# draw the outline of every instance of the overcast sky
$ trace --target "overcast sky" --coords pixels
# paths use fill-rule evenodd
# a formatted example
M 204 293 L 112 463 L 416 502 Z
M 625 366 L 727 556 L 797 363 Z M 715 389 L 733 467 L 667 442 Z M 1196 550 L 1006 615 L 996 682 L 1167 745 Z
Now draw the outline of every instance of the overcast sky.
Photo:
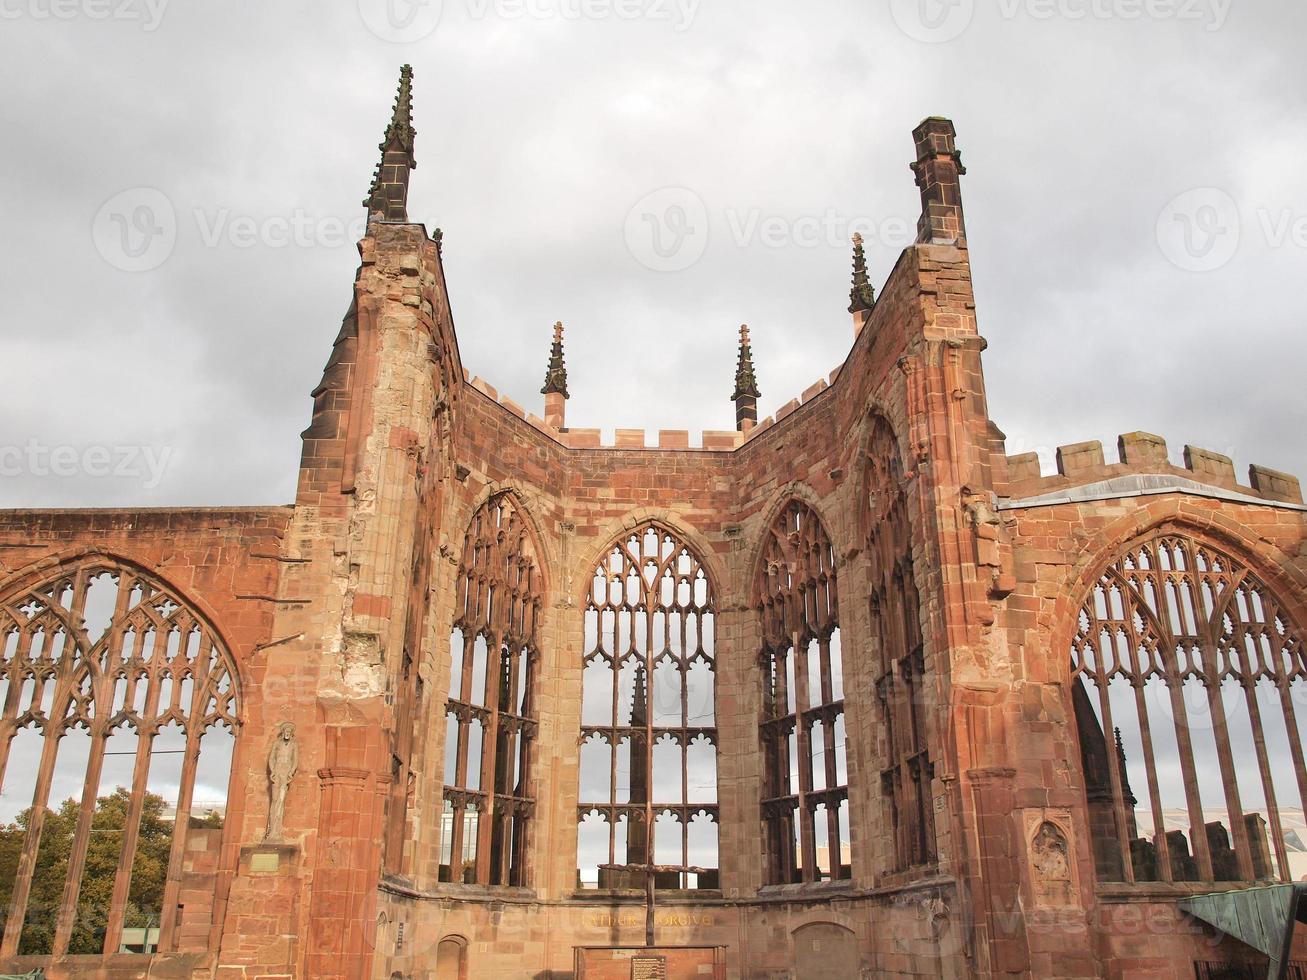
M 1015 452 L 1098 438 L 1143 428 L 1166 436 L 1175 459 L 1186 442 L 1305 476 L 1303 275 L 1307 260 L 1307 71 L 1302 54 L 1307 8 L 1280 0 L 1000 0 L 451 0 L 248 3 L 147 0 L 0 0 L 3 317 L 0 321 L 0 506 L 267 504 L 292 500 L 301 429 L 349 296 L 357 260 L 353 239 L 401 63 L 412 62 L 418 159 L 409 214 L 444 233 L 446 265 L 464 365 L 537 413 L 553 321 L 566 321 L 573 426 L 730 429 L 736 329 L 751 324 L 764 416 L 843 361 L 852 339 L 847 308 L 850 231 L 862 229 L 879 288 L 920 208 L 910 171 L 912 128 L 927 114 L 954 118 L 965 163 L 964 194 L 992 412 Z M 668 258 L 650 250 L 645 214 L 661 215 L 688 246 Z

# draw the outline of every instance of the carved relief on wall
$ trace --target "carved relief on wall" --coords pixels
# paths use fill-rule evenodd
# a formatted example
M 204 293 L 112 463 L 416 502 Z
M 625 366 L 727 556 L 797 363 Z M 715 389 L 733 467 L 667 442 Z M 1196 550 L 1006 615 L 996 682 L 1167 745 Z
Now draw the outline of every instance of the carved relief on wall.
M 1076 903 L 1073 853 L 1069 835 L 1063 826 L 1069 826 L 1069 816 L 1062 813 L 1060 823 L 1047 818 L 1043 813 L 1027 815 L 1027 851 L 1032 898 L 1037 906 L 1068 906 Z

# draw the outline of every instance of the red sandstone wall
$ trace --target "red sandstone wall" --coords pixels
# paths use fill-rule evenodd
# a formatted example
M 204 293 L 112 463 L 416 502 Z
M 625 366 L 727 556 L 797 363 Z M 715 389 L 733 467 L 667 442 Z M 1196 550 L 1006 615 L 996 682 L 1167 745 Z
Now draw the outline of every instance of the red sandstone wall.
M 188 977 L 193 969 L 208 971 L 215 951 L 214 939 L 236 870 L 246 798 L 241 790 L 243 769 L 261 764 L 250 760 L 250 733 L 258 731 L 267 699 L 279 696 L 265 684 L 268 657 L 261 650 L 270 637 L 280 573 L 278 557 L 291 512 L 288 507 L 168 510 L 0 511 L 0 593 L 45 578 L 63 565 L 102 555 L 137 563 L 168 584 L 210 620 L 227 645 L 239 669 L 240 695 L 247 725 L 238 740 L 233 759 L 233 790 L 229 799 L 225 832 L 191 830 L 178 902 L 185 906 L 176 931 L 179 953 L 149 956 L 71 957 L 54 964 L 35 958 L 16 958 L 0 967 L 22 972 L 42 965 L 53 980 L 65 977 L 136 977 L 147 969 Z
M 361 978 L 427 970 L 441 936 L 466 938 L 475 975 L 569 975 L 574 945 L 637 943 L 643 927 L 623 899 L 574 892 L 582 602 L 593 566 L 617 534 L 647 518 L 666 522 L 700 552 L 716 587 L 721 893 L 671 900 L 658 927 L 661 942 L 727 946 L 729 976 L 777 980 L 793 971 L 796 928 L 826 922 L 852 932 L 865 968 L 885 976 L 1179 977 L 1208 947 L 1187 926 L 1143 939 L 1129 917 L 1146 899 L 1095 898 L 1075 740 L 1067 707 L 1065 654 L 1076 609 L 1098 565 L 1131 536 L 1173 521 L 1247 559 L 1307 623 L 1303 512 L 1265 505 L 1295 498 L 1291 479 L 1263 470 L 1241 489 L 1220 459 L 1194 451 L 1186 468 L 1171 467 L 1147 440 L 1128 443 L 1135 457 L 1107 465 L 1093 446 L 1065 447 L 1058 477 L 1041 477 L 1024 457 L 1008 459 L 988 413 L 965 249 L 938 244 L 906 249 L 835 381 L 786 406 L 734 451 L 573 449 L 460 378 L 438 249 L 413 225 L 386 225 L 365 242 L 356 306 L 317 396 L 296 509 L 0 513 L 0 581 L 96 547 L 144 564 L 171 582 L 214 620 L 241 667 L 246 711 L 227 837 L 214 868 L 209 843 L 193 857 L 187 888 L 215 873 L 223 980 L 271 975 Z M 535 527 L 546 581 L 530 865 L 530 890 L 478 892 L 437 882 L 453 571 L 468 518 L 492 492 L 512 488 Z M 790 495 L 809 501 L 825 522 L 839 560 L 854 878 L 809 889 L 762 887 L 757 629 L 751 589 L 763 528 Z M 893 874 L 879 777 L 886 753 L 867 626 L 862 457 L 873 412 L 885 416 L 898 437 L 912 497 L 914 546 L 930 687 L 925 706 L 935 774 L 939 866 Z M 1076 886 L 1054 905 L 1032 888 L 1024 830 L 1045 814 L 1072 828 Z M 1261 499 L 1241 501 L 1183 493 L 1030 506 L 1020 498 L 1151 472 Z M 287 842 L 265 846 L 267 741 L 278 722 L 296 723 L 302 759 L 287 802 Z M 406 826 L 407 840 L 383 860 L 381 844 L 385 826 Z M 403 653 L 413 655 L 424 698 L 403 674 Z M 198 942 L 202 930 L 187 912 L 185 941 Z

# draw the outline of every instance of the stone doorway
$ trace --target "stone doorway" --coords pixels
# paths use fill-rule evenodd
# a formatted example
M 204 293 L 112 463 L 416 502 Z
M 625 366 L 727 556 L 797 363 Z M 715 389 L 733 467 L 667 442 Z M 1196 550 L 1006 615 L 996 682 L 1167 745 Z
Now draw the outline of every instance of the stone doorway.
M 448 937 L 441 940 L 437 948 L 435 980 L 468 980 L 467 943 L 460 937 Z

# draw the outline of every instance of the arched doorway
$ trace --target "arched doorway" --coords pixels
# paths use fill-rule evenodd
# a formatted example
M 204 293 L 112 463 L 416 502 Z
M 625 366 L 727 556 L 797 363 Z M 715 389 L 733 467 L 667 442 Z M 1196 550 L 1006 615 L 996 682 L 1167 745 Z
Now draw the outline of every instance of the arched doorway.
M 436 980 L 468 980 L 467 951 L 466 941 L 461 937 L 447 937 L 438 942 L 435 975 Z

